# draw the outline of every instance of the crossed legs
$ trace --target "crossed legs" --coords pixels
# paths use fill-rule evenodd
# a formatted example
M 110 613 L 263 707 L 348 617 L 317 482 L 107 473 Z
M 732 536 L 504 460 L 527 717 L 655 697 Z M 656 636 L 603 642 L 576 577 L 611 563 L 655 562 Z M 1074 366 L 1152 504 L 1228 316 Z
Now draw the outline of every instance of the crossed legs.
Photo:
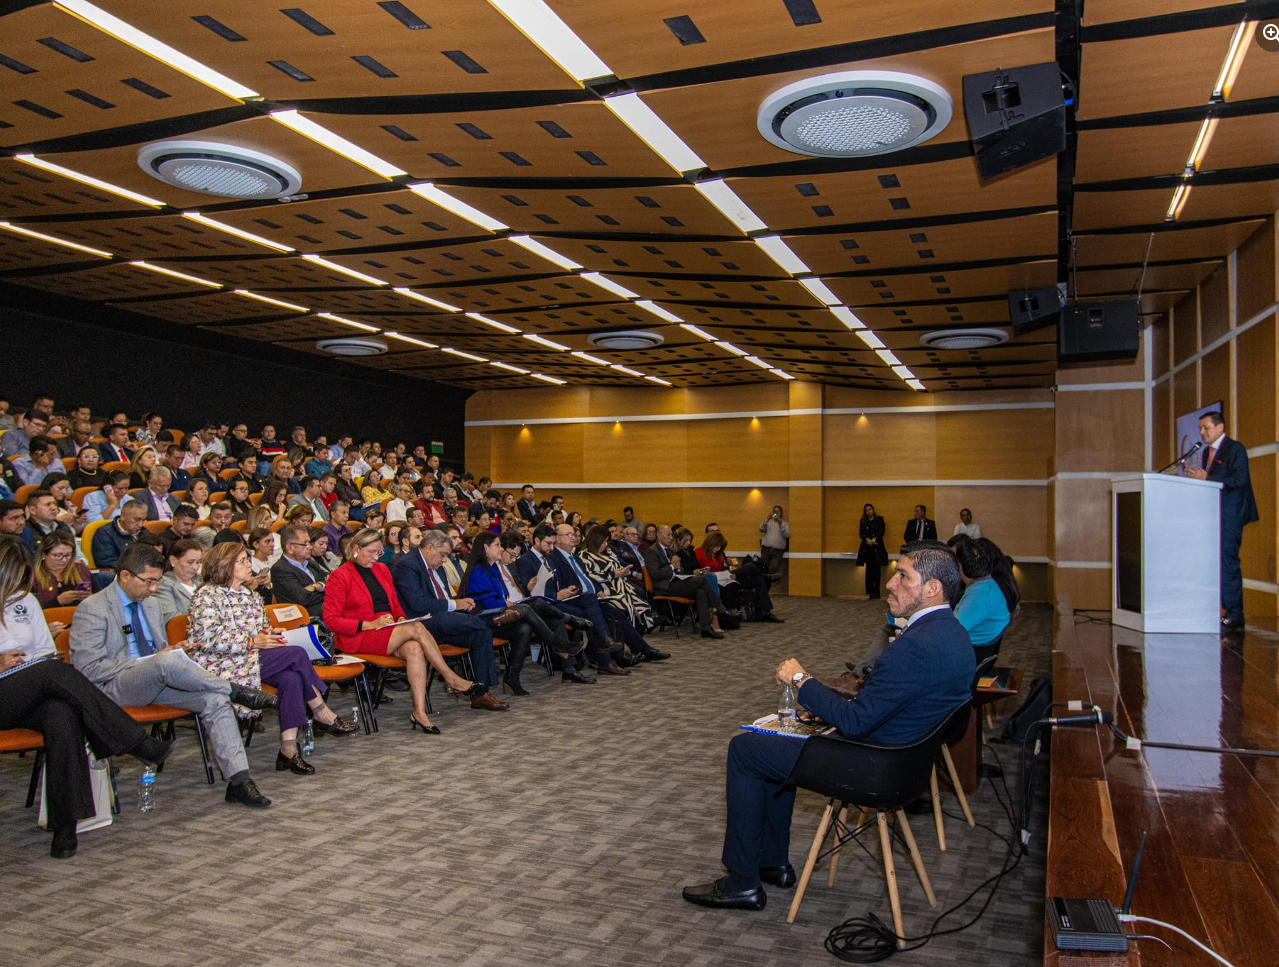
M 406 661 L 406 671 L 414 708 L 413 716 L 419 724 L 429 727 L 431 723 L 426 708 L 427 662 L 433 667 L 448 687 L 464 692 L 472 687 L 472 683 L 459 676 L 448 666 L 431 634 L 418 621 L 394 626 L 387 647 L 387 654 L 396 655 Z

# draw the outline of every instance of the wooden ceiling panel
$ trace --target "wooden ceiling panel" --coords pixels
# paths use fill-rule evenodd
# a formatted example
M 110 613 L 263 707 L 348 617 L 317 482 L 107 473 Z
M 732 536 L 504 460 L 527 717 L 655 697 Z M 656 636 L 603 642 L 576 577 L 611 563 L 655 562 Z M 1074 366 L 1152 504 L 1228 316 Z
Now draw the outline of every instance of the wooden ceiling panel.
M 867 326 L 878 333 L 908 325 L 928 329 L 952 328 L 977 325 L 1009 325 L 1009 316 L 1006 296 L 995 299 L 950 303 L 860 307 L 855 313 Z
M 1255 34 L 1245 41 L 1248 50 L 1236 80 L 1229 92 L 1229 101 L 1234 102 L 1259 98 L 1273 97 L 1279 89 L 1279 58 L 1255 44 Z
M 1259 219 L 1216 226 L 1156 232 L 1152 243 L 1150 233 L 1103 235 L 1077 235 L 1076 259 L 1080 266 L 1091 265 L 1140 264 L 1144 262 L 1149 247 L 1149 260 L 1155 262 L 1183 259 L 1220 259 L 1232 252 L 1254 231 L 1262 224 Z
M 526 275 L 559 274 L 562 269 L 508 240 L 494 237 L 491 241 L 427 248 L 418 248 L 362 254 L 329 254 L 327 260 L 396 286 L 430 285 L 434 286 L 471 285 L 488 278 L 502 279 Z M 448 296 L 438 296 L 448 302 Z
M 1279 210 L 1279 181 L 1272 180 L 1223 185 L 1200 185 L 1193 188 L 1182 212 L 1181 219 L 1187 221 L 1235 217 L 1248 214 L 1268 216 Z
M 184 325 L 204 324 L 234 320 L 285 315 L 286 310 L 237 295 L 231 292 L 209 292 L 205 294 L 188 298 L 162 299 L 147 301 L 117 301 L 110 304 L 149 316 L 155 316 Z
M 882 305 L 953 298 L 959 299 L 1004 294 L 1013 289 L 1050 287 L 1056 284 L 1057 263 L 1055 258 L 1050 261 L 1039 261 L 987 268 L 905 275 L 885 275 L 880 277 L 828 278 L 827 283 L 848 306 Z
M 351 335 L 356 332 L 350 327 L 315 316 L 307 316 L 296 318 L 271 320 L 227 326 L 203 325 L 199 328 L 238 338 L 267 342 L 282 342 L 304 340 L 312 341 Z
M 149 207 L 93 187 L 11 159 L 0 159 L 0 218 L 18 221 L 35 216 L 69 215 L 75 216 L 108 212 L 152 211 Z
M 6 231 L 0 230 L 0 272 L 17 272 L 39 270 L 51 266 L 98 262 L 102 261 L 96 256 Z M 44 233 L 57 237 L 57 232 L 44 228 Z M 17 282 L 23 282 L 23 278 L 13 278 Z
M 687 142 L 710 167 L 721 170 L 746 166 L 793 162 L 803 157 L 776 147 L 762 137 L 755 126 L 758 107 L 769 94 L 818 72 L 807 70 L 744 78 L 643 94 L 644 100 Z M 850 70 L 882 69 L 919 75 L 946 88 L 954 104 L 954 114 L 948 126 L 928 143 L 933 144 L 968 140 L 962 105 L 962 75 L 993 70 L 998 66 L 1041 63 L 1054 59 L 1054 33 L 1045 29 L 888 57 L 863 60 L 823 69 L 822 73 Z M 856 15 L 867 6 L 863 4 L 849 8 L 849 15 Z
M 410 0 L 402 6 L 419 20 L 408 24 L 374 3 L 315 2 L 304 8 L 279 9 L 249 0 L 207 0 L 201 3 L 184 3 L 179 14 L 172 0 L 101 0 L 101 6 L 131 23 L 143 23 L 158 38 L 267 97 L 278 100 L 440 92 L 569 89 L 573 82 L 485 0 L 452 0 L 446 5 Z
M 1075 174 L 1076 184 L 1082 184 L 1160 175 L 1178 175 L 1183 171 L 1199 128 L 1198 121 L 1175 124 L 1124 128 L 1085 130 L 1079 132 Z
M 298 257 L 281 256 L 241 260 L 201 261 L 197 260 L 163 263 L 168 267 L 235 288 L 246 288 L 265 293 L 275 292 L 286 301 L 306 304 L 305 293 L 291 293 L 287 290 L 304 290 L 337 287 L 348 289 L 359 287 L 360 283 L 345 274 L 334 272 Z
M 1056 204 L 1056 158 L 1049 157 L 986 182 L 980 179 L 974 159 L 963 158 L 929 164 L 804 177 L 732 178 L 729 185 L 772 228 L 779 231 L 830 224 L 848 224 L 920 217 L 939 217 L 953 214 Z M 892 188 L 882 186 L 880 176 L 895 178 Z M 796 184 L 812 185 L 801 191 Z
M 9 63 L 4 64 L 5 93 L 0 111 L 0 145 L 13 146 L 103 129 L 233 106 L 236 102 L 98 30 L 49 3 L 15 11 L 5 16 L 0 51 Z
M 138 259 L 163 259 L 194 256 L 236 256 L 247 257 L 261 254 L 267 250 L 256 244 L 210 228 L 180 216 L 155 213 L 145 217 L 101 219 L 86 221 L 70 221 L 31 226 L 85 245 L 106 250 L 119 257 Z
M 1200 169 L 1206 171 L 1274 164 L 1276 160 L 1275 144 L 1279 144 L 1279 112 L 1239 117 L 1219 119 Z M 1258 58 L 1272 56 L 1263 51 L 1257 50 L 1250 55 Z
M 1083 48 L 1078 113 L 1080 119 L 1120 116 L 1207 105 L 1230 43 L 1233 28 L 1224 26 L 1195 31 L 1086 44 Z
M 194 293 L 211 291 L 202 286 L 120 261 L 112 261 L 77 272 L 36 276 L 22 281 L 24 285 L 60 294 L 75 292 L 77 297 L 102 301 L 171 294 L 185 292 Z
M 1136 294 L 1139 289 L 1150 291 L 1185 290 L 1199 285 L 1220 264 L 1217 260 L 1184 264 L 1147 266 L 1144 270 L 1140 265 L 1119 269 L 1081 270 L 1074 274 L 1073 282 L 1078 296 Z
M 1114 191 L 1092 192 L 1077 191 L 1074 196 L 1073 227 L 1076 232 L 1083 232 L 1130 226 L 1155 225 L 1163 223 L 1174 192 L 1171 187 L 1138 191 Z

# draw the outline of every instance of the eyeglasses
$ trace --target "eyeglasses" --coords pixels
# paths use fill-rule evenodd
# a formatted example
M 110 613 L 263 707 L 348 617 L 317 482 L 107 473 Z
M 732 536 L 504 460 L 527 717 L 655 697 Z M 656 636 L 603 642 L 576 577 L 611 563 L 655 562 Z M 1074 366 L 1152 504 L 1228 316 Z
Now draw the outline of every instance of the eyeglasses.
M 285 546 L 291 548 L 308 547 L 312 546 L 313 542 L 309 541 L 304 542 L 291 542 Z

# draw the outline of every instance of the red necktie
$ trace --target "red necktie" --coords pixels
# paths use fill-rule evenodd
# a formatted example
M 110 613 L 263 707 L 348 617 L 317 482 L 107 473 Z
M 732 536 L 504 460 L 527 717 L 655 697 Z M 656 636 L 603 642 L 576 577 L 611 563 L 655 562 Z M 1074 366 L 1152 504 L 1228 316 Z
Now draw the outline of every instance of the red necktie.
M 448 600 L 449 596 L 442 587 L 434 570 L 429 570 L 430 576 L 438 597 L 444 600 Z

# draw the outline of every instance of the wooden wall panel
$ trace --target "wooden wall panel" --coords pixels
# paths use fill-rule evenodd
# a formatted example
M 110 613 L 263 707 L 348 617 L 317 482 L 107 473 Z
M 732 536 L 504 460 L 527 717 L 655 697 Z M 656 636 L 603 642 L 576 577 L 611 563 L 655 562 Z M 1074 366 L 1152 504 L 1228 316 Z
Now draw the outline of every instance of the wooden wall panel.
M 942 479 L 1043 479 L 1047 474 L 1048 461 L 1053 451 L 1054 410 L 1035 409 L 986 412 L 945 412 L 936 414 L 937 478 Z
M 1152 430 L 1154 435 L 1153 448 L 1153 468 L 1158 469 L 1168 464 L 1176 455 L 1173 450 L 1175 431 L 1175 421 L 1172 409 L 1172 389 L 1170 381 L 1166 381 L 1152 389 Z
M 1146 329 L 1147 337 L 1147 344 L 1152 354 L 1152 376 L 1156 378 L 1167 372 L 1171 367 L 1171 323 L 1166 315 Z
M 657 390 L 651 388 L 598 386 L 594 387 L 583 387 L 588 397 L 585 408 L 575 415 L 610 416 L 648 414 L 681 414 L 688 411 L 685 407 L 685 391 L 677 389 Z
M 705 462 L 705 469 L 708 473 L 717 467 L 721 456 L 720 452 L 692 453 L 687 445 L 685 429 L 688 424 L 677 422 L 621 422 L 578 425 L 584 446 L 583 475 L 569 479 L 606 483 L 689 481 L 689 459 Z M 699 471 L 695 479 L 742 479 L 730 477 L 705 476 Z M 536 427 L 537 431 L 550 428 Z
M 492 458 L 487 473 L 496 482 L 518 485 L 530 481 L 556 481 L 573 482 L 583 479 L 584 456 L 582 424 L 565 424 L 526 427 L 502 426 L 492 428 Z
M 1054 559 L 1068 561 L 1109 561 L 1111 557 L 1112 499 L 1111 482 L 1107 479 L 1057 479 L 1056 487 Z
M 1244 538 L 1241 550 L 1242 571 L 1244 578 L 1274 583 L 1278 581 L 1276 565 L 1276 533 L 1274 517 L 1276 505 L 1277 455 L 1270 454 L 1252 458 L 1248 464 L 1253 488 L 1262 520 L 1244 528 Z
M 1175 305 L 1173 311 L 1173 358 L 1175 363 L 1183 362 L 1199 350 L 1198 323 L 1199 317 L 1198 296 L 1197 292 L 1192 292 Z
M 1237 254 L 1237 309 L 1239 323 L 1244 323 L 1273 303 L 1279 298 L 1279 273 L 1275 218 L 1271 217 L 1240 245 Z
M 772 382 L 763 384 L 751 384 L 723 387 L 687 388 L 684 392 L 684 413 L 743 412 L 753 413 L 765 410 L 785 410 L 790 407 L 786 383 Z
M 1208 345 L 1228 332 L 1231 327 L 1230 310 L 1230 293 L 1229 289 L 1230 267 L 1227 263 L 1223 263 L 1200 286 L 1201 347 Z
M 1233 419 L 1229 402 L 1231 398 L 1230 375 L 1231 371 L 1230 360 L 1231 346 L 1223 345 L 1204 357 L 1200 362 L 1200 394 L 1201 406 L 1220 399 L 1226 402 L 1226 415 L 1228 422 Z
M 931 479 L 937 477 L 937 438 L 935 413 L 875 414 L 860 415 L 829 415 L 824 418 L 823 437 L 827 441 L 824 458 L 824 480 L 898 480 Z
M 1102 471 L 1140 471 L 1144 465 L 1144 392 L 1139 389 L 1099 392 L 1070 392 L 1058 394 L 1056 412 L 1056 442 L 1055 467 L 1057 472 Z
M 1187 367 L 1174 375 L 1171 380 L 1173 388 L 1173 412 L 1174 418 L 1197 409 L 1198 405 L 1198 364 Z
M 959 510 L 966 507 L 973 512 L 973 520 L 981 526 L 983 536 L 992 540 L 1012 557 L 1048 557 L 1046 524 L 1048 519 L 1047 487 L 1041 486 L 1015 487 L 956 487 L 944 486 L 935 488 L 934 498 L 935 506 L 930 508 L 929 516 L 937 521 L 939 539 L 948 541 L 959 521 Z
M 766 417 L 764 418 L 693 421 L 674 425 L 680 428 L 686 441 L 687 455 L 686 476 L 671 479 L 745 481 L 792 480 L 789 457 L 790 417 Z M 671 424 L 645 424 L 649 426 L 671 427 Z M 621 424 L 628 429 L 640 424 Z
M 1276 357 L 1277 317 L 1273 314 L 1237 336 L 1237 386 L 1241 404 L 1236 419 L 1236 426 L 1228 432 L 1250 447 L 1272 443 L 1279 439 L 1276 406 Z
M 1054 596 L 1064 594 L 1069 595 L 1075 609 L 1110 611 L 1112 603 L 1112 581 L 1110 569 L 1052 568 L 1052 592 Z
M 864 488 L 828 488 L 826 495 L 826 540 L 823 550 L 827 553 L 856 552 L 859 546 L 858 527 L 864 504 L 871 503 L 886 522 L 886 543 L 889 553 L 896 553 L 900 547 L 906 523 L 912 517 L 914 504 L 923 503 L 928 509 L 928 516 L 932 517 L 934 510 L 934 489 L 930 487 L 868 487 Z

